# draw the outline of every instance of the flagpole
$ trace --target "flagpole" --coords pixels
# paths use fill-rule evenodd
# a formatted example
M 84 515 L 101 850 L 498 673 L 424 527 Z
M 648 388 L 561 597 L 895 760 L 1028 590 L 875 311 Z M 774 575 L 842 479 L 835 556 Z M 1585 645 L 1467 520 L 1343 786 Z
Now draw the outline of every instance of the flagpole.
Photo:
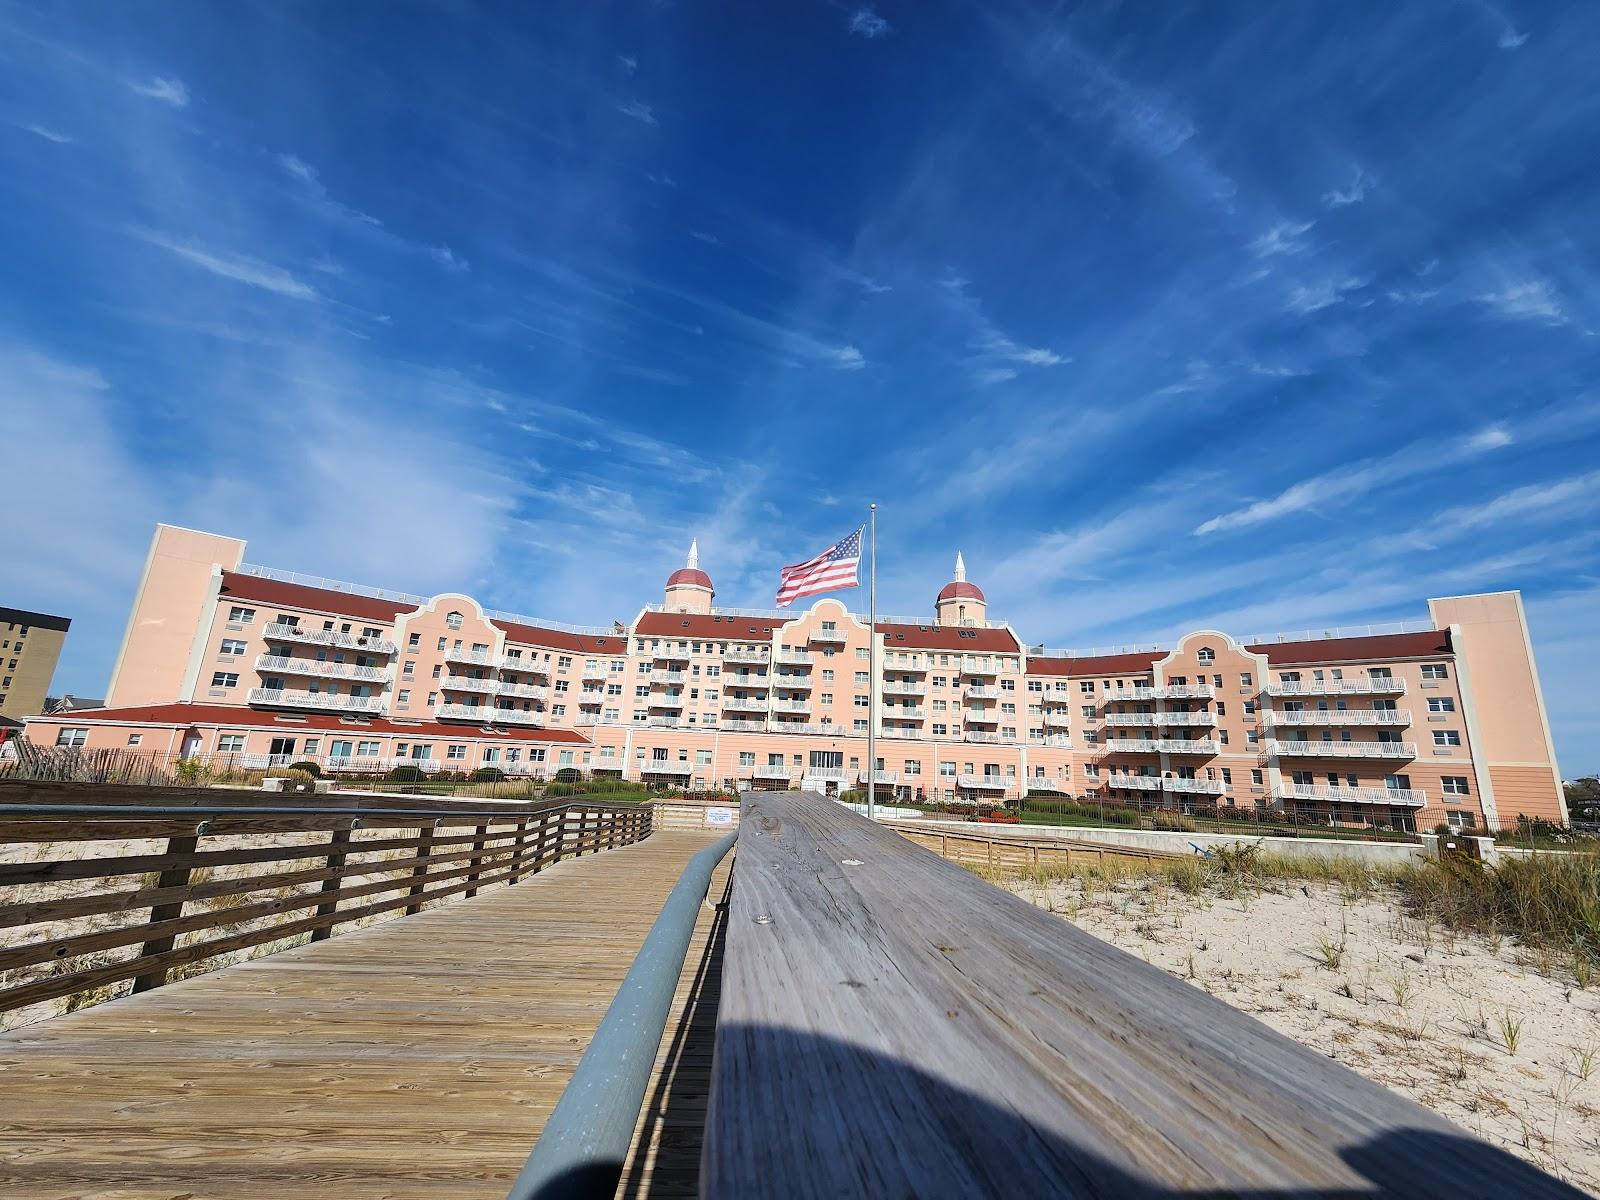
M 870 525 L 869 630 L 870 637 L 869 666 L 869 732 L 867 814 L 869 820 L 875 819 L 875 802 L 877 697 L 880 685 L 878 662 L 878 637 L 876 627 L 876 505 L 874 501 L 870 506 Z

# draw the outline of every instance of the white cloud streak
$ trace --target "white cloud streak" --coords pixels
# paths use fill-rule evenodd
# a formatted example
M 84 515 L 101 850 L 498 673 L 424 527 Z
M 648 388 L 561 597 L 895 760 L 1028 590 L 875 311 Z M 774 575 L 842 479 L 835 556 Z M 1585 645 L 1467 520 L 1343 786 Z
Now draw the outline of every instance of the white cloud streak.
M 189 242 L 179 241 L 149 230 L 133 230 L 134 236 L 212 274 L 279 295 L 300 300 L 314 301 L 321 298 L 316 289 L 298 279 L 284 269 L 246 257 L 214 253 Z
M 187 107 L 190 102 L 190 96 L 187 86 L 180 80 L 174 77 L 155 76 L 147 82 L 128 81 L 128 87 L 136 93 L 180 109 Z

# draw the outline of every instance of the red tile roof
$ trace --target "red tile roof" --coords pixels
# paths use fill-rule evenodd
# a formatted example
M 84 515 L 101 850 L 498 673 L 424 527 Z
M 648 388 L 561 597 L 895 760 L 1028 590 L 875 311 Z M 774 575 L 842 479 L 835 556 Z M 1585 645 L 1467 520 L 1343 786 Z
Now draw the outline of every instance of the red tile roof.
M 490 623 L 501 629 L 510 641 L 542 647 L 588 653 L 621 654 L 626 651 L 626 637 L 614 635 L 578 634 L 493 619 Z
M 399 614 L 414 611 L 416 605 L 378 599 L 357 594 L 288 583 L 234 572 L 224 571 L 220 595 L 236 600 L 246 600 L 289 608 L 298 608 L 370 620 L 393 621 Z
M 680 586 L 701 587 L 707 590 L 713 590 L 712 581 L 706 573 L 696 568 L 684 567 L 673 572 L 667 580 L 666 587 L 671 588 Z
M 379 717 L 352 721 L 331 713 L 277 713 L 233 706 L 186 703 L 171 704 L 110 709 L 91 709 L 30 720 L 70 725 L 84 723 L 127 723 L 187 726 L 196 725 L 264 729 L 308 729 L 347 733 L 353 736 L 371 733 L 446 738 L 474 737 L 510 740 L 589 744 L 589 738 L 574 730 L 510 726 L 490 732 L 471 722 L 447 723 L 429 720 L 410 721 Z
M 954 581 L 944 586 L 937 596 L 936 603 L 959 598 L 970 598 L 982 602 L 986 602 L 984 594 L 976 585 L 966 581 Z
M 1375 661 L 1408 658 L 1435 658 L 1452 654 L 1448 630 L 1343 638 L 1334 638 L 1292 642 L 1278 642 L 1250 645 L 1245 648 L 1254 653 L 1264 653 L 1272 665 Z
M 964 651 L 970 652 L 1015 654 L 1020 652 L 1021 645 L 1009 629 L 971 626 L 957 626 L 894 624 L 880 622 L 876 628 L 886 636 L 884 645 L 891 647 L 907 646 L 928 649 Z
M 745 641 L 770 638 L 772 630 L 794 619 L 789 617 L 750 617 L 719 614 L 702 614 L 663 612 L 646 612 L 641 615 L 634 631 L 639 636 L 661 636 Z
M 1028 657 L 1027 674 L 1088 677 L 1142 672 L 1151 669 L 1154 662 L 1166 656 L 1167 651 L 1141 651 L 1091 657 L 1057 658 Z

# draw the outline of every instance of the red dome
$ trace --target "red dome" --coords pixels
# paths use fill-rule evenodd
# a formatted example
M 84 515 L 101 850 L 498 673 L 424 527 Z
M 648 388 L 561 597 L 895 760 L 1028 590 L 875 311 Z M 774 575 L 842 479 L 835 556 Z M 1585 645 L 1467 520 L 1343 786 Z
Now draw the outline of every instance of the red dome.
M 972 599 L 982 603 L 986 603 L 986 599 L 982 591 L 974 584 L 964 581 L 955 581 L 946 585 L 939 593 L 936 602 L 940 603 L 955 599 Z
M 677 570 L 669 577 L 666 584 L 667 588 L 695 586 L 703 588 L 709 591 L 714 590 L 710 577 L 704 572 L 696 568 L 685 567 Z

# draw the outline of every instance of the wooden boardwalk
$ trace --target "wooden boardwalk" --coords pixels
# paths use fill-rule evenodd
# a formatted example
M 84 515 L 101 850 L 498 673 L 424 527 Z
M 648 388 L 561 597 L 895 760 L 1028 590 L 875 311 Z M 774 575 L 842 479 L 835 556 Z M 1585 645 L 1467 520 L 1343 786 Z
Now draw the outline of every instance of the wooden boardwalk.
M 504 1197 L 686 860 L 708 840 L 694 833 L 659 833 L 636 845 L 560 862 L 518 885 L 0 1035 L 0 1187 L 8 1197 L 202 1198 L 217 1197 Z M 671 1063 L 645 1113 L 646 1153 L 625 1172 L 624 1194 L 693 1195 L 709 1062 L 706 990 L 714 986 L 717 962 L 705 952 L 719 919 L 709 905 L 703 911 L 679 991 L 679 1009 L 657 1059 Z M 694 1021 L 680 1018 L 697 985 L 703 998 Z M 711 893 L 718 898 L 729 868 L 725 862 Z

